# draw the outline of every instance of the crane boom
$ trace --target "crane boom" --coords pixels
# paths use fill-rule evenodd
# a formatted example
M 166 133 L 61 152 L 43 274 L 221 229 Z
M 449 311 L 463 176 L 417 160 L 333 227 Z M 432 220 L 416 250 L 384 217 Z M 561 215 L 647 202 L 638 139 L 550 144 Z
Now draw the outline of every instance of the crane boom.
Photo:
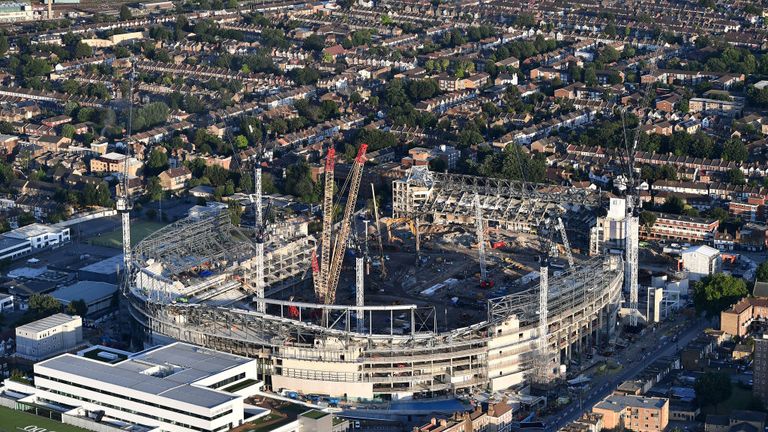
M 318 299 L 326 298 L 327 289 L 328 273 L 330 265 L 331 255 L 331 244 L 333 221 L 333 200 L 334 178 L 335 156 L 335 150 L 332 146 L 328 151 L 326 157 L 324 175 L 324 196 L 322 209 L 323 213 L 321 240 L 321 250 L 319 271 L 319 280 L 315 282 L 315 294 Z M 315 271 L 314 277 L 318 276 Z
M 386 279 L 386 270 L 384 260 L 383 245 L 380 226 L 378 210 L 378 205 L 376 199 L 375 189 L 373 183 L 371 183 L 372 197 L 374 209 L 374 213 L 376 228 L 376 233 L 378 242 L 380 257 L 380 263 L 381 275 L 382 279 Z
M 326 304 L 333 304 L 335 301 L 336 289 L 339 279 L 344 253 L 346 249 L 346 244 L 350 233 L 353 214 L 359 190 L 365 158 L 365 154 L 367 149 L 367 144 L 361 144 L 360 148 L 354 162 L 351 174 L 351 180 L 346 204 L 344 214 L 338 236 L 336 238 L 327 281 L 324 290 L 325 296 L 321 299 Z
M 562 218 L 558 217 L 556 223 L 556 227 L 559 232 L 561 236 L 567 259 L 570 268 L 574 268 L 574 260 L 567 234 Z

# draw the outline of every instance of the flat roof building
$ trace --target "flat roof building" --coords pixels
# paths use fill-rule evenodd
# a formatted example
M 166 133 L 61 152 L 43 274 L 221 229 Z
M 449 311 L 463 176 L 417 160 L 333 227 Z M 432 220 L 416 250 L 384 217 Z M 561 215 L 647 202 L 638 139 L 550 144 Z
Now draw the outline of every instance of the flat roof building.
M 59 313 L 16 328 L 16 355 L 29 360 L 37 361 L 77 348 L 83 342 L 81 317 Z
M 631 395 L 609 395 L 593 407 L 591 412 L 602 415 L 604 429 L 622 428 L 636 432 L 659 432 L 664 431 L 668 424 L 669 418 L 669 399 Z
M 133 355 L 123 361 L 103 360 L 98 356 L 90 357 L 66 354 L 38 363 L 34 367 L 34 387 L 6 380 L 5 388 L 15 393 L 27 394 L 24 401 L 45 400 L 50 404 L 79 408 L 92 413 L 103 411 L 104 418 L 130 425 L 159 429 L 171 432 L 227 431 L 244 423 L 244 399 L 239 390 L 228 390 L 239 383 L 250 382 L 256 383 L 257 360 L 228 354 L 183 343 L 152 348 Z

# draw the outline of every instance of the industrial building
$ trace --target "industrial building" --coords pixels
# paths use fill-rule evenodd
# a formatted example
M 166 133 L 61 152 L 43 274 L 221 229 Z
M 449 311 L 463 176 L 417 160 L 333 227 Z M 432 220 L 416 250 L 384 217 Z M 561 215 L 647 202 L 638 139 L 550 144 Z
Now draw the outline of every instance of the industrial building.
M 103 282 L 91 281 L 79 281 L 74 284 L 56 289 L 50 295 L 60 302 L 65 307 L 71 303 L 80 300 L 84 301 L 87 307 L 87 317 L 96 317 L 113 308 L 116 303 L 114 297 L 118 290 L 117 285 Z
M 59 313 L 16 328 L 16 355 L 29 360 L 38 361 L 60 353 L 75 349 L 83 343 L 82 327 L 82 317 Z

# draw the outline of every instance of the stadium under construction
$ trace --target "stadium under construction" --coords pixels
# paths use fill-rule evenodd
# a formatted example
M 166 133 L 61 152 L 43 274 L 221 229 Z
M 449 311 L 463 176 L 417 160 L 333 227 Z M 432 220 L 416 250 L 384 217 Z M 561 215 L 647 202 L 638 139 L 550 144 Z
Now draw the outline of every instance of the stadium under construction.
M 596 209 L 602 205 L 599 192 L 558 186 L 435 173 L 413 167 L 405 178 L 392 182 L 392 221 L 402 222 L 409 248 L 387 249 L 390 240 L 381 231 L 396 225 L 379 219 L 377 203 L 364 231 L 356 228 L 355 207 L 366 150 L 362 148 L 350 173 L 346 205 L 340 220 L 334 220 L 332 208 L 339 195 L 332 190 L 333 154 L 327 158 L 322 230 L 317 238 L 306 231 L 307 222 L 268 224 L 262 219 L 261 196 L 255 198 L 256 223 L 251 227 L 233 225 L 227 211 L 196 219 L 188 218 L 167 226 L 125 252 L 128 270 L 124 288 L 132 316 L 153 342 L 179 340 L 260 359 L 260 370 L 267 387 L 356 399 L 399 398 L 421 395 L 455 394 L 480 389 L 498 391 L 560 376 L 572 357 L 607 342 L 616 328 L 627 264 L 621 255 L 573 256 L 566 232 L 588 234 Z M 509 272 L 489 237 L 500 236 L 533 238 L 523 256 L 541 256 L 527 266 L 524 276 Z M 347 245 L 362 237 L 378 252 L 349 254 Z M 429 260 L 441 262 L 434 275 L 451 282 L 423 284 Z M 475 239 L 465 249 L 453 241 L 439 243 L 440 236 L 462 236 Z M 398 279 L 396 266 L 411 269 Z M 473 312 L 459 320 L 459 310 Z M 480 271 L 467 274 L 467 265 Z M 455 264 L 445 259 L 455 255 Z

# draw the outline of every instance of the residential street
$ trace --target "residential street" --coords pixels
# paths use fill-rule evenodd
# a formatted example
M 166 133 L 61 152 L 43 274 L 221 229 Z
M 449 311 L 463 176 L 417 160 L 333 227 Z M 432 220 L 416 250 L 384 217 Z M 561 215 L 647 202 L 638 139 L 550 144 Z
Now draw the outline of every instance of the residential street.
M 631 360 L 636 350 L 629 349 L 616 358 L 625 366 L 618 374 L 609 376 L 607 380 L 598 380 L 592 384 L 582 401 L 574 400 L 568 405 L 561 408 L 555 416 L 551 416 L 545 420 L 547 431 L 554 431 L 575 420 L 584 412 L 589 411 L 593 405 L 608 395 L 622 382 L 633 378 L 640 374 L 646 367 L 661 357 L 672 355 L 677 352 L 711 324 L 708 320 L 699 318 L 694 325 L 679 334 L 677 342 L 672 342 L 671 338 L 663 338 L 664 334 L 660 331 L 646 335 L 644 339 L 654 338 L 652 344 L 644 343 L 656 348 L 644 354 L 635 361 Z

